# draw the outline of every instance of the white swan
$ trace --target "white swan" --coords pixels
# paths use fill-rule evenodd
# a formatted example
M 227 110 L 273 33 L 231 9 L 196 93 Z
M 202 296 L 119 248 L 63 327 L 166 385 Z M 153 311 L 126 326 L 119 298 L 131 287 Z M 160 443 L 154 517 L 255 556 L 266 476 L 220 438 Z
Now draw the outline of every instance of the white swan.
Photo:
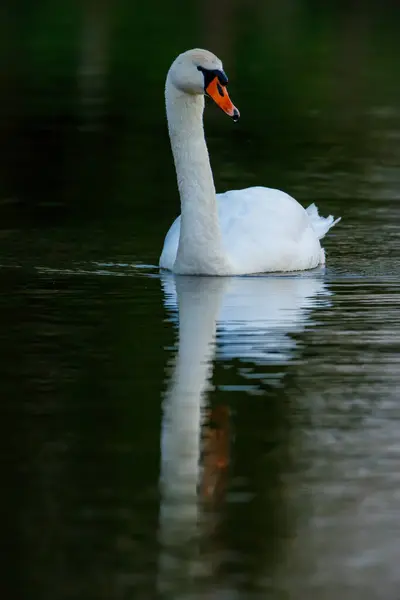
M 160 260 L 160 267 L 181 274 L 212 275 L 234 275 L 278 271 L 289 271 L 309 269 L 325 262 L 325 255 L 319 241 L 336 222 L 332 216 L 325 218 L 319 216 L 315 204 L 305 209 L 295 200 L 282 191 L 261 187 L 256 187 L 231 191 L 216 195 L 203 128 L 204 93 L 208 95 L 230 116 L 236 121 L 239 117 L 239 112 L 231 102 L 226 88 L 227 80 L 221 61 L 214 55 L 206 50 L 194 49 L 179 55 L 170 67 L 166 81 L 165 94 L 168 125 L 181 202 L 181 216 L 174 221 L 166 236 Z

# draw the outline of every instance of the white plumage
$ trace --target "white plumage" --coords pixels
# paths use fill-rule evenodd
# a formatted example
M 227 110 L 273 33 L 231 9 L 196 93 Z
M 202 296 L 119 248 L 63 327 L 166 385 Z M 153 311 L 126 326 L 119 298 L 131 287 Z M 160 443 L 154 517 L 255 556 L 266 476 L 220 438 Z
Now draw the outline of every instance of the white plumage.
M 325 218 L 319 216 L 317 207 L 313 203 L 306 210 L 292 197 L 279 190 L 261 187 L 254 187 L 245 189 L 228 191 L 217 195 L 218 217 L 222 238 L 223 247 L 234 268 L 234 275 L 267 272 L 305 270 L 325 263 L 325 253 L 319 241 L 339 220 L 330 215 Z M 179 242 L 181 216 L 173 222 L 166 236 L 160 260 L 160 267 L 173 271 Z

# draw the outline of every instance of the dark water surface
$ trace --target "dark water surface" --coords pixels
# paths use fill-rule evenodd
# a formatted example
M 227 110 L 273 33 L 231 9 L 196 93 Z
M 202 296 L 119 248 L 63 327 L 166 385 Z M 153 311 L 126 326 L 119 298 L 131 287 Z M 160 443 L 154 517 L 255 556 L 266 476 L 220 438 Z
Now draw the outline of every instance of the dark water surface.
M 28 102 L 19 84 L 17 67 L 2 96 L 0 274 L 0 301 L 2 493 L 2 596 L 17 599 L 246 599 L 397 600 L 399 596 L 400 518 L 400 129 L 397 34 L 392 33 L 394 13 L 364 14 L 355 7 L 339 16 L 303 12 L 290 19 L 292 2 L 285 2 L 288 13 L 271 11 L 254 38 L 252 32 L 262 13 L 245 7 L 227 24 L 193 2 L 193 13 L 204 15 L 198 40 L 191 42 L 183 25 L 173 43 L 168 34 L 141 34 L 141 44 L 168 41 L 168 52 L 157 54 L 144 76 L 146 96 L 139 94 L 137 63 L 140 52 L 125 53 L 122 42 L 113 41 L 106 91 L 68 87 L 57 89 L 56 66 L 49 76 L 55 87 L 46 87 L 38 74 L 49 48 L 58 53 L 59 70 L 65 69 L 63 37 L 33 35 Z M 207 133 L 218 190 L 261 184 L 283 188 L 305 204 L 316 201 L 322 213 L 343 217 L 325 240 L 327 267 L 300 274 L 236 278 L 191 278 L 160 274 L 156 266 L 164 235 L 179 207 L 163 114 L 162 89 L 165 70 L 176 53 L 194 44 L 206 45 L 212 40 L 232 73 L 231 95 L 243 113 L 237 127 L 209 107 Z M 152 31 L 152 16 L 131 18 L 131 32 L 123 34 L 123 16 L 115 11 L 119 40 L 135 39 L 135 30 Z M 123 83 L 129 67 L 136 81 Z M 181 21 L 192 22 L 188 11 Z M 14 16 L 8 25 L 18 28 Z

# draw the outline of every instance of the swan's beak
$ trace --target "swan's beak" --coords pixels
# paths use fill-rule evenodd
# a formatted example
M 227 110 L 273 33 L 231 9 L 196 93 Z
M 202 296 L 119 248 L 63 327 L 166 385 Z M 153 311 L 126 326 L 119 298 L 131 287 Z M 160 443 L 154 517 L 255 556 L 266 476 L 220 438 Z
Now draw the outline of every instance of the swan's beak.
M 226 86 L 221 85 L 219 81 L 217 75 L 209 84 L 206 88 L 206 92 L 223 111 L 227 114 L 232 117 L 235 122 L 239 119 L 240 115 L 239 110 L 235 107 L 230 99 Z

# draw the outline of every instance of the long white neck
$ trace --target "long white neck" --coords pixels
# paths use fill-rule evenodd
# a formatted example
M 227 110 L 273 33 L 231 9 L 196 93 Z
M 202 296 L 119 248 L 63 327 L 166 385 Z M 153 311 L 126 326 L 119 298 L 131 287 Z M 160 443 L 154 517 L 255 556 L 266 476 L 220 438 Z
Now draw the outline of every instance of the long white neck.
M 174 159 L 181 202 L 181 219 L 179 245 L 173 272 L 181 273 L 226 275 L 232 271 L 224 251 L 219 223 L 215 189 L 203 127 L 204 96 L 187 94 L 177 89 L 170 80 L 168 74 L 165 91 L 166 105 L 169 133 Z

